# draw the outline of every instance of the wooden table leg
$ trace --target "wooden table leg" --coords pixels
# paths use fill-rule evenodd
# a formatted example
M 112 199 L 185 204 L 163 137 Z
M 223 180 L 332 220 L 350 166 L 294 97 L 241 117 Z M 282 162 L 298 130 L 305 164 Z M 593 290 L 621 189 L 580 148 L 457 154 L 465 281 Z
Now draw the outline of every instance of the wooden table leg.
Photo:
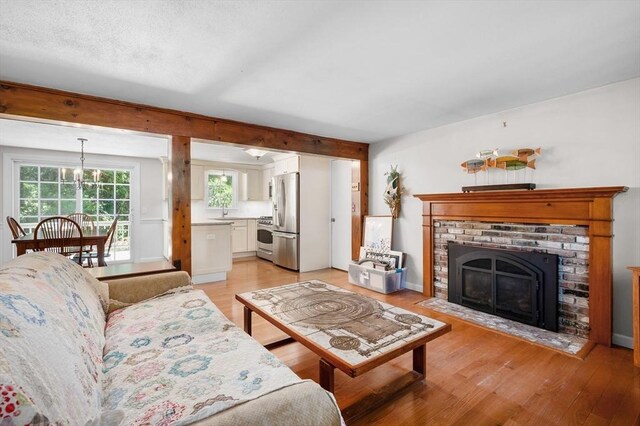
M 320 383 L 321 387 L 328 391 L 333 393 L 334 389 L 334 373 L 335 367 L 323 359 L 320 359 L 319 364 L 319 375 Z
M 107 265 L 104 259 L 104 248 L 105 250 L 104 244 L 97 244 L 97 252 L 98 262 L 98 266 L 102 267 L 103 266 L 107 266 Z
M 244 306 L 244 331 L 249 335 L 251 335 L 252 331 L 252 320 L 251 315 L 252 311 L 246 306 Z
M 413 370 L 420 374 L 425 375 L 426 369 L 426 344 L 413 349 Z

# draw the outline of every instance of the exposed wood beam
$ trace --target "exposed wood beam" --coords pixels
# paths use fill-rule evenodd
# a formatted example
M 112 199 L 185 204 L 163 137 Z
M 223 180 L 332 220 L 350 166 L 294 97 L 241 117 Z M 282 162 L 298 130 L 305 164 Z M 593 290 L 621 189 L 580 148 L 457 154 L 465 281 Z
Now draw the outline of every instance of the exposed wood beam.
M 173 136 L 170 142 L 169 159 L 172 176 L 171 185 L 171 197 L 169 197 L 171 221 L 171 239 L 172 243 L 171 258 L 172 263 L 179 269 L 188 272 L 191 276 L 191 169 L 190 138 L 182 136 Z
M 368 213 L 368 161 L 362 160 L 360 161 L 353 161 L 352 166 L 352 203 L 351 207 L 352 225 L 352 259 L 356 261 L 359 257 L 359 251 L 363 241 L 363 224 L 364 218 Z
M 290 130 L 274 128 L 146 105 L 0 80 L 0 115 L 106 127 L 173 136 L 172 148 L 176 148 L 175 143 L 186 140 L 188 146 L 193 138 L 230 143 L 305 154 L 322 155 L 355 160 L 352 176 L 352 186 L 359 188 L 352 192 L 352 257 L 357 260 L 362 239 L 362 222 L 368 211 L 368 144 L 307 134 Z M 172 203 L 180 208 L 179 216 L 190 210 L 189 190 L 186 196 L 174 191 Z M 175 182 L 179 177 L 175 168 L 180 165 L 172 161 L 172 169 L 174 180 L 173 189 L 189 189 L 190 179 L 186 180 L 181 187 L 175 188 Z M 186 267 L 183 251 L 174 252 L 173 257 L 182 261 L 182 270 Z M 174 251 L 176 238 L 176 226 L 185 226 L 183 221 L 173 223 Z M 190 233 L 187 242 L 183 242 L 181 250 L 190 250 Z M 190 157 L 179 157 L 178 161 L 190 161 Z M 172 214 L 174 221 L 179 218 Z
M 186 112 L 155 107 L 110 99 L 5 81 L 0 80 L 0 113 L 10 115 L 131 130 L 166 135 L 175 135 L 287 151 L 362 160 L 368 160 L 368 144 L 318 136 L 294 131 L 238 122 Z

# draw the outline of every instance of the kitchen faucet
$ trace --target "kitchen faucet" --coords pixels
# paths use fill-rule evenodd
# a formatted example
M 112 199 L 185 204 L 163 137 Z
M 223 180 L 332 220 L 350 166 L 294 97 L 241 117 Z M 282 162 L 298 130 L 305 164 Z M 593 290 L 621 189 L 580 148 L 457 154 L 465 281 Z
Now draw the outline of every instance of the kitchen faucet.
M 222 218 L 226 217 L 228 215 L 229 211 L 225 209 L 226 207 L 224 203 L 222 205 Z

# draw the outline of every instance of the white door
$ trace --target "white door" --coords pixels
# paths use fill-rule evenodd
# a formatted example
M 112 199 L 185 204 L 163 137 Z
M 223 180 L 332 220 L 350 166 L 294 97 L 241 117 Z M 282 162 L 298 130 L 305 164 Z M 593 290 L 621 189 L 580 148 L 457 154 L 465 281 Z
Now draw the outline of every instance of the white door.
M 352 162 L 348 160 L 333 160 L 331 164 L 331 210 L 332 214 L 331 249 L 331 267 L 347 271 L 351 257 L 351 178 Z

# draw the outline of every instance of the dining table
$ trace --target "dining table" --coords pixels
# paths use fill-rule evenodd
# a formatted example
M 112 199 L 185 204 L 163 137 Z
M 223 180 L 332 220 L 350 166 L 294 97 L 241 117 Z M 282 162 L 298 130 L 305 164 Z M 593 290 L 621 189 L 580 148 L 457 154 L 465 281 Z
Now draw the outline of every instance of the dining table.
M 82 237 L 65 237 L 64 239 L 66 246 L 78 246 L 82 244 L 84 246 L 96 246 L 98 266 L 107 266 L 104 258 L 105 250 L 105 244 L 108 237 L 107 230 L 85 230 Z M 34 234 L 30 233 L 12 240 L 16 247 L 18 256 L 25 254 L 27 250 L 42 251 L 54 247 L 60 247 L 62 238 L 34 239 Z

